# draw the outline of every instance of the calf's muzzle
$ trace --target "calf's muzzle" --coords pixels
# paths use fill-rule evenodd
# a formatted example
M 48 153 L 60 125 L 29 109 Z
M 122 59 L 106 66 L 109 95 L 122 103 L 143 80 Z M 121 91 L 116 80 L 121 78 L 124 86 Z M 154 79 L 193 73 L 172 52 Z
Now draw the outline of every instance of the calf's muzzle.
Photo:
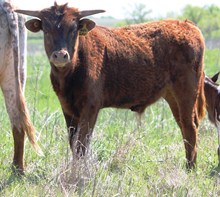
M 50 57 L 50 62 L 52 63 L 57 67 L 63 67 L 68 63 L 70 62 L 70 56 L 68 52 L 68 51 L 61 49 L 63 50 L 55 51 L 53 52 Z

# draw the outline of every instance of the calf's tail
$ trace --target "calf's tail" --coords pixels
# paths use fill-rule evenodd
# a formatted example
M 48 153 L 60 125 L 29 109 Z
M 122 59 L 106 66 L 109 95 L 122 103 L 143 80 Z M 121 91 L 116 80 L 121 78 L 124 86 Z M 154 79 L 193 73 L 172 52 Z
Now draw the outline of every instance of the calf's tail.
M 204 81 L 205 75 L 206 74 L 202 73 L 200 79 L 199 88 L 199 92 L 197 104 L 197 108 L 198 116 L 199 120 L 203 119 L 205 115 L 206 106 L 206 102 L 204 90 Z

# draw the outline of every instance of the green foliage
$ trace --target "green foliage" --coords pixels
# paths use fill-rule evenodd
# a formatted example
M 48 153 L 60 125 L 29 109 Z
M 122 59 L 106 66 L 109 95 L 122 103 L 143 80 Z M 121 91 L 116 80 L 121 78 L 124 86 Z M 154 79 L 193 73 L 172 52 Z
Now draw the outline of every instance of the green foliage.
M 182 11 L 182 16 L 180 16 L 180 18 L 192 20 L 195 24 L 198 24 L 202 18 L 203 14 L 204 16 L 205 10 L 201 7 L 189 5 L 186 5 Z
M 220 25 L 219 21 L 220 15 L 220 8 L 214 5 L 202 7 L 188 5 L 183 9 L 181 17 L 180 18 L 184 19 L 188 19 L 193 21 L 193 22 L 199 26 L 202 31 L 206 39 L 219 38 L 220 38 Z
M 151 10 L 146 10 L 146 6 L 144 4 L 140 3 L 137 3 L 135 4 L 131 6 L 130 5 L 130 9 L 127 8 L 125 11 L 126 18 L 125 21 L 126 24 L 134 24 L 146 22 L 148 20 L 147 15 L 151 13 Z
M 205 64 L 204 68 L 205 72 L 208 76 L 212 76 L 216 73 L 220 71 L 220 49 L 216 49 L 210 50 L 207 49 L 205 52 L 205 59 L 204 57 Z

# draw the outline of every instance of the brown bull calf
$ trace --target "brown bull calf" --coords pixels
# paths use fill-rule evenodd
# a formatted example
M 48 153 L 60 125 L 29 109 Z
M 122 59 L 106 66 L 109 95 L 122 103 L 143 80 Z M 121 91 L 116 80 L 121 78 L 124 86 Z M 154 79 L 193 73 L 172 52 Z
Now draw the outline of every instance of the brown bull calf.
M 69 140 L 73 153 L 84 154 L 88 146 L 90 137 L 93 129 L 100 109 L 107 107 L 126 108 L 139 113 L 143 113 L 146 107 L 155 102 L 162 97 L 168 102 L 176 121 L 182 132 L 186 153 L 187 167 L 191 168 L 195 165 L 197 152 L 197 136 L 199 121 L 204 115 L 205 107 L 203 63 L 204 55 L 204 39 L 199 29 L 190 21 L 170 20 L 165 20 L 141 24 L 118 28 L 109 28 L 98 26 L 91 20 L 83 17 L 103 12 L 103 10 L 80 11 L 75 8 L 66 6 L 67 4 L 59 6 L 55 3 L 52 7 L 39 11 L 17 10 L 17 12 L 32 16 L 37 17 L 28 21 L 25 26 L 33 32 L 43 31 L 44 35 L 45 50 L 51 65 L 51 81 L 54 89 L 59 99 L 65 118 L 69 133 Z

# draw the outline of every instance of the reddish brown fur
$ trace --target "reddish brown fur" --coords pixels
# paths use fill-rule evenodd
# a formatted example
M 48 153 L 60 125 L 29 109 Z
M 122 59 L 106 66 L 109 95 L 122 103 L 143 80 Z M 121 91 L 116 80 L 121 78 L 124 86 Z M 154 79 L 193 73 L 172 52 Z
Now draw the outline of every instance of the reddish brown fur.
M 80 13 L 74 9 L 67 9 L 65 6 L 61 8 L 63 15 L 59 19 L 54 10 L 59 10 L 60 6 L 55 5 L 44 15 L 43 11 L 39 12 L 39 30 L 47 31 L 45 17 L 50 17 L 51 33 L 45 39 L 45 48 L 51 64 L 51 80 L 55 91 L 60 101 L 69 130 L 70 138 L 70 145 L 73 151 L 73 153 L 76 146 L 79 153 L 80 148 L 84 153 L 88 144 L 91 133 L 94 127 L 99 110 L 106 107 L 126 108 L 139 113 L 143 113 L 146 107 L 155 102 L 162 97 L 168 102 L 175 118 L 182 132 L 186 151 L 187 167 L 193 167 L 196 160 L 196 154 L 197 132 L 199 124 L 199 120 L 204 116 L 205 100 L 203 86 L 204 82 L 203 67 L 204 41 L 201 33 L 197 27 L 190 22 L 186 21 L 172 20 L 166 20 L 110 29 L 98 26 L 91 31 L 85 36 L 79 36 L 82 24 L 89 23 L 88 20 L 80 19 Z M 60 67 L 56 62 L 61 53 L 62 61 L 69 56 L 71 61 Z M 26 26 L 29 30 L 34 31 L 33 24 L 34 21 L 29 21 Z M 77 24 L 78 30 L 71 30 L 73 24 Z M 69 37 L 68 31 L 75 36 L 75 39 Z M 59 28 L 51 24 L 62 24 Z M 72 16 L 68 12 L 72 11 Z M 34 16 L 38 16 L 35 11 Z

